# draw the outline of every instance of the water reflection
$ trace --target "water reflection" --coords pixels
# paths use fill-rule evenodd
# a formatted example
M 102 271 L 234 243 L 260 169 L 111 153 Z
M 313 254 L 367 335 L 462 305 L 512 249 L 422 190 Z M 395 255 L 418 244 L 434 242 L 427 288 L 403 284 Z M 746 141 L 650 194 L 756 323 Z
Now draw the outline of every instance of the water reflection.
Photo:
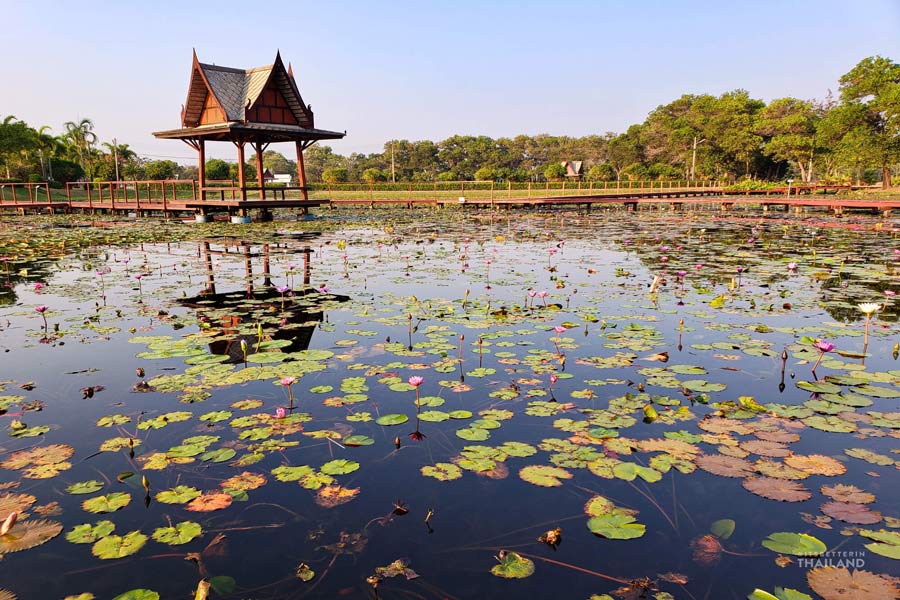
M 333 304 L 348 301 L 351 297 L 329 293 L 326 288 L 315 289 L 310 286 L 312 249 L 307 243 L 320 234 L 293 235 L 287 242 L 255 244 L 249 241 L 228 239 L 202 241 L 198 245 L 198 253 L 205 267 L 205 286 L 197 295 L 180 299 L 181 304 L 196 309 L 216 337 L 208 346 L 213 355 L 227 356 L 226 363 L 243 363 L 254 354 L 275 349 L 285 352 L 295 352 L 308 349 L 316 326 L 327 320 L 326 307 Z M 271 268 L 273 256 L 300 255 L 299 268 L 291 264 L 286 272 L 287 284 L 279 287 L 273 283 Z M 221 282 L 217 280 L 216 267 L 223 273 L 233 273 L 233 260 L 226 259 L 235 259 L 243 263 L 243 288 L 220 292 Z M 225 258 L 216 265 L 215 257 Z M 261 275 L 262 285 L 255 283 Z

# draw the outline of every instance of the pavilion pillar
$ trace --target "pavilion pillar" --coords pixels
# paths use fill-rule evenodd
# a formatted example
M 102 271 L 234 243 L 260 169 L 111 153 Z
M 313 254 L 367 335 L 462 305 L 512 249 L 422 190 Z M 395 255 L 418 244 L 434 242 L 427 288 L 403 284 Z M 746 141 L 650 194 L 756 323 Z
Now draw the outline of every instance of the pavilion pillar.
M 199 198 L 201 201 L 205 199 L 205 194 L 204 189 L 206 185 L 205 148 L 205 140 L 201 138 L 197 141 L 198 157 L 198 172 L 199 194 Z
M 298 176 L 298 183 L 301 188 L 302 196 L 305 201 L 309 199 L 306 180 L 304 160 L 303 157 L 303 147 L 301 142 L 297 141 L 296 144 Z
M 262 143 L 258 142 L 252 146 L 254 146 L 256 153 L 257 182 L 259 187 L 259 200 L 265 200 L 265 183 L 263 170 Z
M 238 151 L 238 185 L 240 192 L 240 198 L 243 202 L 247 200 L 247 194 L 245 178 L 245 161 L 244 142 L 240 141 L 235 143 Z

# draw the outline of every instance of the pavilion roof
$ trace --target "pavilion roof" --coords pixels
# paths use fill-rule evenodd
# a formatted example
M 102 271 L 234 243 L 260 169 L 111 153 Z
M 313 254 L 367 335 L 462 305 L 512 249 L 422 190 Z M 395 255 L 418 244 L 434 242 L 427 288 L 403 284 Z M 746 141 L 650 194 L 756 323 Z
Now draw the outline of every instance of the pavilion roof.
M 343 138 L 345 133 L 316 129 L 314 125 L 314 116 L 310 106 L 304 103 L 291 70 L 286 69 L 278 52 L 272 65 L 247 69 L 241 69 L 201 63 L 194 52 L 191 76 L 187 99 L 182 111 L 182 129 L 154 132 L 155 137 L 169 139 L 203 139 L 221 141 L 242 139 L 246 141 L 299 141 Z M 287 116 L 280 118 L 285 122 L 270 122 L 265 118 L 257 118 L 261 111 L 268 115 L 269 109 L 256 107 L 265 107 L 264 93 L 279 96 L 281 109 L 273 109 Z

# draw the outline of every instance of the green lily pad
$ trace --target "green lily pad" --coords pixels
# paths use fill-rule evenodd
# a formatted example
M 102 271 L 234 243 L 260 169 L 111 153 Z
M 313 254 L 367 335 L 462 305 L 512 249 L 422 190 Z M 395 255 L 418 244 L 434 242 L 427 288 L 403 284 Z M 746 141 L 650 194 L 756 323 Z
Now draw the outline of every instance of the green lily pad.
M 515 552 L 509 551 L 501 551 L 498 557 L 499 563 L 491 569 L 491 573 L 498 577 L 519 579 L 528 577 L 534 573 L 535 567 L 533 561 L 523 557 Z
M 107 495 L 93 498 L 85 500 L 82 504 L 83 510 L 97 514 L 114 512 L 123 508 L 129 504 L 131 500 L 131 495 L 126 492 L 114 492 Z
M 610 539 L 616 539 L 620 540 L 637 538 L 643 536 L 646 530 L 646 526 L 637 522 L 633 516 L 624 512 L 615 511 L 603 515 L 592 517 L 587 524 L 588 529 L 597 535 Z
M 354 435 L 346 437 L 342 441 L 342 443 L 347 446 L 354 447 L 366 446 L 374 444 L 374 440 L 370 437 L 362 435 Z
M 410 418 L 405 414 L 399 414 L 395 413 L 393 414 L 389 414 L 383 415 L 375 420 L 376 424 L 384 426 L 394 426 L 402 424 L 407 422 Z
M 563 468 L 553 466 L 539 465 L 530 465 L 522 468 L 519 472 L 520 478 L 534 485 L 545 487 L 557 487 L 562 485 L 561 479 L 572 479 L 572 474 Z
M 159 600 L 160 597 L 158 593 L 154 591 L 146 589 L 133 589 L 118 595 L 111 600 Z
M 148 537 L 139 531 L 133 531 L 123 536 L 113 535 L 109 535 L 97 541 L 92 548 L 92 554 L 101 559 L 113 559 L 122 558 L 136 553 L 146 544 Z
M 89 480 L 86 481 L 74 483 L 67 486 L 66 491 L 71 494 L 76 495 L 93 493 L 100 490 L 104 486 L 103 482 L 96 480 Z
M 151 537 L 158 542 L 173 545 L 179 545 L 187 543 L 198 537 L 202 534 L 202 528 L 199 523 L 188 521 L 184 521 L 173 526 L 156 528 Z
M 94 524 L 83 524 L 73 527 L 73 529 L 65 534 L 65 538 L 70 542 L 78 544 L 94 543 L 100 539 L 109 535 L 114 531 L 116 525 L 112 522 L 105 519 Z
M 159 502 L 165 504 L 186 504 L 195 498 L 200 496 L 201 492 L 195 488 L 184 485 L 180 485 L 170 489 L 158 492 L 154 498 Z
M 432 466 L 423 466 L 420 470 L 423 476 L 432 477 L 440 481 L 448 481 L 458 479 L 462 476 L 462 471 L 457 465 L 450 463 L 438 463 Z
M 827 551 L 826 545 L 818 539 L 807 534 L 787 532 L 777 532 L 769 535 L 766 539 L 761 542 L 763 546 L 777 553 L 808 557 L 813 557 L 818 556 Z
M 721 519 L 712 523 L 710 527 L 710 532 L 717 537 L 723 540 L 729 539 L 735 530 L 735 521 L 731 519 Z
M 344 475 L 355 471 L 359 469 L 360 463 L 351 460 L 341 459 L 336 459 L 326 463 L 320 468 L 321 472 L 330 475 Z
M 875 553 L 885 557 L 900 560 L 900 532 L 894 531 L 887 531 L 883 529 L 878 531 L 870 530 L 860 530 L 858 533 L 862 536 L 875 541 L 872 543 L 866 544 L 865 547 Z

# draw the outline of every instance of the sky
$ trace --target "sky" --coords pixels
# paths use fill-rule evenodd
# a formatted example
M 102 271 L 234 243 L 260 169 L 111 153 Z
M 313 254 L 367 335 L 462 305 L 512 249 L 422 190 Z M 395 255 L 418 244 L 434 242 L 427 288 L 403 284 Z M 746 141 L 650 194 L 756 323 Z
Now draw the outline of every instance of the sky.
M 102 142 L 116 138 L 147 158 L 192 162 L 196 154 L 182 142 L 153 139 L 152 131 L 178 128 L 189 81 L 192 48 L 203 62 L 243 68 L 272 64 L 278 50 L 291 63 L 303 98 L 314 110 L 317 127 L 347 132 L 346 139 L 328 144 L 340 154 L 380 152 L 388 139 L 440 140 L 455 134 L 499 137 L 542 133 L 573 136 L 619 132 L 643 120 L 650 111 L 685 94 L 718 94 L 740 88 L 765 101 L 784 96 L 822 100 L 830 90 L 837 94 L 839 78 L 863 58 L 879 54 L 900 62 L 900 0 L 762 0 L 733 2 L 689 0 L 568 0 L 564 2 L 520 0 L 319 1 L 219 2 L 0 0 L 0 60 L 3 66 L 0 87 L 0 118 L 11 114 L 35 127 L 48 124 L 56 135 L 64 131 L 63 122 L 91 118 Z M 210 144 L 208 156 L 233 159 L 236 151 L 228 144 Z

